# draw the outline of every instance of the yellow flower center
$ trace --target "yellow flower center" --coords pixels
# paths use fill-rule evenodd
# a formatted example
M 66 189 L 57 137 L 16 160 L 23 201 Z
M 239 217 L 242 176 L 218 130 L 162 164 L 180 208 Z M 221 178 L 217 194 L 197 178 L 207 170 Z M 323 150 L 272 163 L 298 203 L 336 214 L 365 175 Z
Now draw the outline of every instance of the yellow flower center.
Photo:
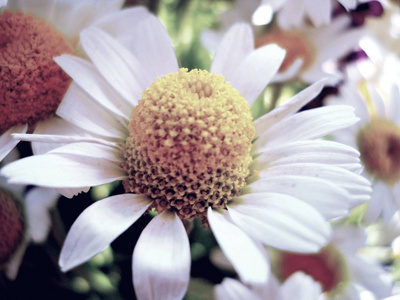
M 286 50 L 286 55 L 284 60 L 279 70 L 280 74 L 286 71 L 292 66 L 296 59 L 303 59 L 303 64 L 300 70 L 303 72 L 309 68 L 312 64 L 315 56 L 315 52 L 313 47 L 307 38 L 300 33 L 295 31 L 288 31 L 274 30 L 263 35 L 258 38 L 255 43 L 257 48 L 269 44 L 276 44 Z
M 392 184 L 399 180 L 400 176 L 400 128 L 390 121 L 377 119 L 373 119 L 370 123 L 363 127 L 359 132 L 357 138 L 357 143 L 361 154 L 361 158 L 367 171 L 373 176 L 390 184 Z
M 328 245 L 320 250 L 320 252 L 315 254 L 302 254 L 286 252 L 283 252 L 280 257 L 280 269 L 282 280 L 286 279 L 291 275 L 299 271 L 309 275 L 316 281 L 320 283 L 323 291 L 332 294 L 340 293 L 346 285 L 348 281 L 347 268 L 345 260 L 339 251 L 332 245 Z
M 225 208 L 229 200 L 237 196 L 245 184 L 245 179 L 249 174 L 248 166 L 251 161 L 250 148 L 255 131 L 249 106 L 241 95 L 226 82 L 223 76 L 209 73 L 206 71 L 181 69 L 176 73 L 172 73 L 160 78 L 144 91 L 138 105 L 134 108 L 129 126 L 130 135 L 126 142 L 124 157 L 126 161 L 123 167 L 129 173 L 129 179 L 123 182 L 126 192 L 149 195 L 154 201 L 153 208 L 158 212 L 170 209 L 176 212 L 181 219 L 191 220 L 197 217 L 201 217 L 206 227 L 206 211 L 209 206 L 216 208 Z
M 0 98 L 1 115 L 0 124 L 0 135 L 13 126 L 27 123 L 33 127 L 38 121 L 46 119 L 54 114 L 70 82 L 69 78 L 53 60 L 54 57 L 64 53 L 73 53 L 73 49 L 63 36 L 44 21 L 36 19 L 30 15 L 25 15 L 21 12 L 13 13 L 8 10 L 0 14 Z
M 0 187 L 0 247 L 0 267 L 4 264 L 8 262 L 22 241 L 25 228 L 25 224 L 21 205 L 13 197 L 10 193 Z

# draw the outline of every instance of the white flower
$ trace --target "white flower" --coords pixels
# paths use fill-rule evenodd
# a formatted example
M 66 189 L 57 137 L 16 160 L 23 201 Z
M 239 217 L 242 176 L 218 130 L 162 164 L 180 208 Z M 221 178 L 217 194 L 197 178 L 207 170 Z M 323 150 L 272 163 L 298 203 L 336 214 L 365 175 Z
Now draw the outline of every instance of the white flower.
M 391 295 L 391 283 L 389 279 L 390 275 L 377 262 L 366 256 L 359 254 L 358 251 L 365 246 L 366 236 L 363 229 L 349 226 L 343 226 L 334 228 L 332 237 L 330 243 L 317 254 L 300 254 L 284 252 L 280 254 L 278 270 L 280 278 L 284 279 L 297 272 L 304 272 L 321 284 L 324 294 L 327 299 L 348 300 L 356 300 L 363 299 L 360 295 L 368 293 L 372 299 L 381 299 Z
M 329 104 L 347 104 L 351 105 L 356 109 L 355 112 L 360 119 L 360 122 L 344 130 L 340 131 L 333 135 L 336 140 L 356 148 L 360 151 L 363 164 L 365 168 L 363 175 L 373 183 L 373 191 L 369 205 L 366 214 L 366 219 L 369 223 L 375 221 L 381 214 L 384 219 L 388 223 L 395 213 L 400 207 L 400 167 L 398 160 L 400 153 L 400 113 L 398 101 L 400 94 L 400 89 L 398 78 L 393 76 L 390 81 L 386 80 L 385 85 L 390 87 L 381 91 L 382 86 L 373 83 L 368 81 L 356 82 L 349 82 L 341 88 L 339 97 L 329 99 Z M 363 87 L 361 92 L 356 85 Z
M 0 19 L 2 48 L 0 56 L 0 76 L 2 80 L 0 86 L 2 113 L 0 121 L 0 162 L 19 142 L 10 136 L 14 133 L 27 133 L 29 123 L 30 129 L 39 134 L 50 133 L 53 123 L 60 123 L 59 119 L 53 118 L 55 111 L 65 92 L 70 82 L 68 76 L 52 61 L 53 57 L 66 53 L 81 53 L 78 46 L 80 30 L 90 26 L 102 28 L 124 43 L 129 43 L 129 26 L 137 20 L 135 14 L 129 9 L 119 12 L 124 0 L 72 0 L 68 1 L 56 0 L 43 1 L 39 0 L 9 0 L 0 12 Z M 39 145 L 33 145 L 33 151 L 38 155 L 53 147 L 48 146 L 43 148 Z M 65 128 L 68 133 L 73 129 Z
M 267 285 L 260 289 L 249 287 L 236 280 L 229 278 L 225 278 L 222 283 L 216 286 L 214 290 L 214 295 L 217 300 L 246 300 L 250 299 L 259 300 L 265 299 L 272 300 L 290 300 L 294 299 L 301 300 L 322 300 L 321 295 L 321 286 L 310 277 L 301 272 L 297 272 L 291 276 L 280 286 L 276 279 L 272 276 L 271 276 Z
M 80 33 L 82 46 L 91 61 L 68 55 L 56 58 L 57 62 L 74 80 L 57 111 L 58 115 L 81 131 L 81 135 L 63 134 L 64 128 L 55 126 L 53 132 L 62 131 L 57 135 L 14 135 L 18 138 L 39 142 L 67 144 L 44 154 L 26 158 L 4 167 L 1 173 L 9 178 L 10 183 L 32 183 L 48 187 L 75 188 L 98 185 L 122 179 L 127 193 L 100 200 L 85 210 L 74 223 L 67 237 L 60 258 L 60 266 L 66 271 L 86 261 L 101 251 L 150 208 L 160 213 L 145 227 L 136 245 L 133 256 L 133 281 L 138 298 L 151 298 L 160 293 L 166 299 L 181 299 L 185 293 L 189 279 L 190 263 L 189 242 L 183 223 L 198 216 L 206 227 L 210 226 L 218 242 L 244 283 L 258 285 L 266 282 L 270 269 L 259 242 L 281 249 L 308 253 L 318 251 L 328 240 L 331 231 L 327 220 L 348 214 L 350 208 L 368 199 L 370 191 L 369 182 L 355 173 L 360 169 L 358 152 L 344 145 L 318 139 L 334 131 L 354 124 L 357 120 L 349 106 L 326 107 L 294 114 L 306 103 L 320 92 L 324 83 L 320 81 L 297 95 L 288 102 L 253 123 L 249 108 L 278 69 L 285 52 L 274 44 L 255 50 L 251 28 L 245 24 L 237 24 L 227 32 L 214 59 L 210 74 L 206 71 L 179 69 L 170 39 L 158 19 L 149 13 L 141 11 L 141 19 L 129 29 L 135 41 L 128 50 L 102 30 L 93 27 Z

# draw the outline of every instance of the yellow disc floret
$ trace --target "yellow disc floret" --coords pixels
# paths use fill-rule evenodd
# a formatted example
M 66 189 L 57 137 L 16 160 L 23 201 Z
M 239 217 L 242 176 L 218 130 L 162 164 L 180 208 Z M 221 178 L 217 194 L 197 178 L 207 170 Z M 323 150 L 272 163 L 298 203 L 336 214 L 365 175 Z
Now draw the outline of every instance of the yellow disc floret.
M 172 73 L 160 78 L 144 91 L 138 105 L 133 111 L 129 127 L 130 135 L 126 142 L 124 167 L 130 176 L 124 183 L 126 191 L 141 194 L 147 194 L 155 200 L 154 208 L 159 212 L 172 208 L 181 218 L 190 220 L 196 217 L 202 217 L 205 221 L 205 213 L 208 206 L 225 208 L 228 201 L 237 195 L 245 183 L 245 179 L 249 174 L 248 166 L 251 160 L 250 150 L 255 131 L 249 106 L 239 92 L 231 87 L 221 75 L 211 74 L 206 71 L 181 69 L 176 73 Z

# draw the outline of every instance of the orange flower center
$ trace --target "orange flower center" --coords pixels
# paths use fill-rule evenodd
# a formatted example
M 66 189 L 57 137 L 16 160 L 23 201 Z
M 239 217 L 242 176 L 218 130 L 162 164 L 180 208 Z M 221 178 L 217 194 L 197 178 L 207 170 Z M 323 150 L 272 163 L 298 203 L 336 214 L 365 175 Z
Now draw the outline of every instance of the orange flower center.
M 14 199 L 10 193 L 4 190 L 0 186 L 0 237 L 0 266 L 7 263 L 18 247 L 21 243 L 23 236 L 25 228 L 25 224 L 21 205 Z
M 0 14 L 0 96 L 1 117 L 0 126 L 0 135 L 13 126 L 27 123 L 33 127 L 38 121 L 46 119 L 54 114 L 70 82 L 69 78 L 52 59 L 56 56 L 66 53 L 73 53 L 73 49 L 63 36 L 44 21 L 35 19 L 32 15 L 25 15 L 21 12 L 13 13 L 8 10 Z
M 400 176 L 400 129 L 396 125 L 389 121 L 385 120 L 374 119 L 358 132 L 357 142 L 361 156 L 363 162 L 367 171 L 374 177 L 392 184 L 399 180 Z

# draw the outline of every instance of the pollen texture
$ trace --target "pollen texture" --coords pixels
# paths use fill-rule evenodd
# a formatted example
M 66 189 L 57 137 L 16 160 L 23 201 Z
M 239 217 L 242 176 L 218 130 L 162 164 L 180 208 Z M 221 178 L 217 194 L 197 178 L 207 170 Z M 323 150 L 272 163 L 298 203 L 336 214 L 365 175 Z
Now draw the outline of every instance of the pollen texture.
M 0 105 L 1 111 L 0 134 L 13 126 L 27 123 L 31 126 L 35 125 L 38 121 L 46 119 L 54 114 L 70 82 L 69 78 L 53 60 L 54 57 L 65 53 L 73 53 L 73 48 L 68 43 L 62 34 L 53 29 L 49 24 L 30 15 L 25 15 L 21 12 L 13 13 L 5 10 L 0 16 Z
M 25 225 L 22 211 L 21 206 L 8 192 L 4 190 L 0 186 L 0 237 L 0 266 L 9 261 L 9 260 L 15 251 L 21 243 L 23 237 Z
M 257 48 L 269 44 L 276 44 L 286 50 L 286 55 L 284 60 L 279 70 L 280 74 L 286 71 L 292 66 L 296 59 L 303 59 L 303 64 L 300 71 L 304 71 L 309 68 L 312 63 L 314 59 L 314 50 L 312 46 L 306 37 L 299 33 L 294 31 L 289 32 L 276 30 L 269 32 L 264 35 L 260 36 L 256 41 L 255 45 Z
M 281 276 L 284 281 L 286 279 L 291 275 L 299 271 L 309 275 L 316 281 L 320 283 L 323 291 L 335 293 L 344 285 L 347 279 L 346 276 L 346 268 L 344 259 L 337 249 L 330 245 L 327 246 L 318 253 L 314 254 L 302 254 L 286 252 L 281 254 L 280 263 Z
M 400 129 L 394 124 L 386 120 L 375 119 L 360 130 L 357 138 L 357 142 L 363 163 L 368 172 L 373 176 L 388 183 L 395 183 L 400 177 Z
M 172 73 L 160 78 L 144 91 L 138 105 L 134 108 L 129 126 L 130 135 L 126 142 L 124 167 L 130 176 L 124 183 L 126 192 L 148 195 L 155 200 L 153 207 L 158 213 L 168 209 L 174 210 L 181 219 L 191 220 L 200 216 L 206 224 L 206 211 L 209 206 L 221 208 L 225 208 L 229 200 L 237 196 L 245 184 L 245 179 L 249 174 L 248 166 L 251 161 L 250 148 L 255 131 L 249 106 L 241 95 L 226 82 L 223 76 L 211 74 L 206 71 L 180 69 L 177 73 Z

